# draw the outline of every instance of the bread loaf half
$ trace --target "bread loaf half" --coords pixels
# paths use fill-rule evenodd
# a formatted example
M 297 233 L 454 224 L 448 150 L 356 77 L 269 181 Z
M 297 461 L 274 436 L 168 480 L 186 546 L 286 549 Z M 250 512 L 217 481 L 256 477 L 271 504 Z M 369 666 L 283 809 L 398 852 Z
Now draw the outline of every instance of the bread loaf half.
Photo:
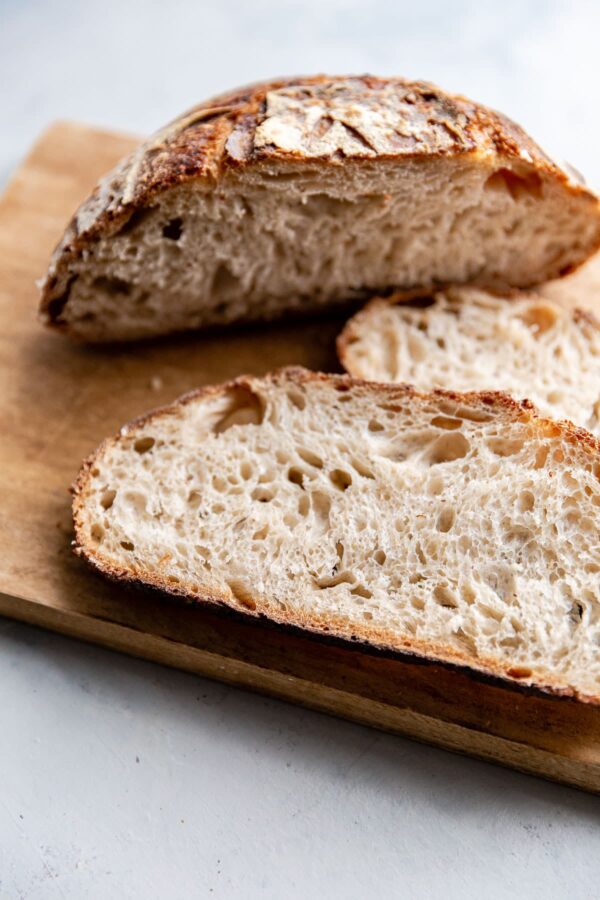
M 524 685 L 596 702 L 600 699 L 600 598 L 598 592 L 600 564 L 600 444 L 586 432 L 539 417 L 531 406 L 498 394 L 418 393 L 408 387 L 379 385 L 295 369 L 200 390 L 123 428 L 85 463 L 75 487 L 74 516 L 77 549 L 97 570 L 122 581 L 152 586 L 200 603 L 216 603 L 281 624 L 462 666 Z
M 529 398 L 545 416 L 568 420 L 596 433 L 600 433 L 600 325 L 592 314 L 576 309 L 569 309 L 556 300 L 530 291 L 504 298 L 476 288 L 448 288 L 413 297 L 402 294 L 372 301 L 348 323 L 338 340 L 338 354 L 346 370 L 356 377 L 387 382 L 407 382 L 424 391 L 448 385 L 459 391 L 503 391 L 518 399 Z
M 126 340 L 244 320 L 264 320 L 341 303 L 392 287 L 405 288 L 450 282 L 523 287 L 563 274 L 582 263 L 600 243 L 599 201 L 572 172 L 563 171 L 516 125 L 498 113 L 424 83 L 393 79 L 317 76 L 257 85 L 205 102 L 160 131 L 109 174 L 76 213 L 53 257 L 43 290 L 42 317 L 49 324 L 89 341 Z

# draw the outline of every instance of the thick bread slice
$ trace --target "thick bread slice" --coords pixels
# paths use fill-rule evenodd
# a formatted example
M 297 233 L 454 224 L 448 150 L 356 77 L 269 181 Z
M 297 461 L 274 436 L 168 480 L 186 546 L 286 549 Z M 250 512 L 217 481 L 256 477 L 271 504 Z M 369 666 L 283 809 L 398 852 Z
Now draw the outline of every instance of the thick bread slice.
M 598 591 L 600 564 L 600 445 L 589 433 L 538 417 L 531 404 L 515 402 L 501 394 L 418 393 L 407 387 L 367 383 L 295 369 L 260 378 L 246 377 L 220 387 L 204 388 L 122 429 L 85 463 L 75 488 L 74 519 L 78 551 L 101 572 L 121 580 L 157 587 L 192 600 L 221 604 L 286 625 L 464 666 L 517 683 L 600 702 L 600 599 Z
M 372 301 L 348 323 L 338 339 L 338 354 L 347 371 L 357 377 L 386 382 L 406 382 L 423 391 L 449 386 L 458 391 L 503 391 L 518 399 L 529 398 L 544 416 L 567 420 L 596 433 L 600 433 L 600 324 L 590 313 L 568 308 L 556 301 L 533 292 L 516 294 L 511 297 L 498 296 L 479 289 L 462 287 L 446 289 L 412 298 L 402 294 Z
M 50 324 L 88 341 L 123 340 L 243 320 L 270 319 L 286 313 L 313 310 L 393 287 L 404 288 L 450 282 L 523 287 L 560 275 L 581 264 L 600 244 L 600 206 L 573 171 L 563 171 L 516 125 L 498 113 L 424 83 L 393 79 L 318 76 L 256 85 L 202 104 L 156 134 L 106 177 L 75 215 L 53 257 L 43 290 L 42 317 Z

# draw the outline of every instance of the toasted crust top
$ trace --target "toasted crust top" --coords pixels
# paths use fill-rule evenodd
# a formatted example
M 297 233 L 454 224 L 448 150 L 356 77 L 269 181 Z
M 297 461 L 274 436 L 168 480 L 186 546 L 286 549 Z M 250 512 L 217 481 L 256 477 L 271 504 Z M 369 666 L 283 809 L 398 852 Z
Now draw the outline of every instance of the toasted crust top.
M 41 312 L 51 319 L 55 318 L 51 302 L 59 300 L 68 287 L 68 263 L 101 235 L 110 235 L 120 228 L 136 210 L 149 205 L 161 192 L 192 181 L 216 184 L 231 169 L 278 161 L 339 165 L 345 159 L 364 160 L 460 156 L 470 154 L 490 161 L 500 158 L 554 179 L 572 192 L 598 201 L 573 174 L 563 170 L 517 125 L 503 115 L 460 96 L 453 96 L 428 83 L 370 76 L 317 76 L 263 82 L 210 99 L 188 111 L 151 137 L 102 180 L 74 216 L 52 258 L 43 291 Z

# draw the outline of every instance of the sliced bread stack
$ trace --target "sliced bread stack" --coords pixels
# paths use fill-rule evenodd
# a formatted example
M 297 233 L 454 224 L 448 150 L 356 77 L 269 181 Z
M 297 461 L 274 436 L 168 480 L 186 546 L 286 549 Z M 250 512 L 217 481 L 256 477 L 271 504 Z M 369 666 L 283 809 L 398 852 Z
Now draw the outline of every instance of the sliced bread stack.
M 351 376 L 322 375 L 295 369 L 200 390 L 121 429 L 85 463 L 74 490 L 76 549 L 102 574 L 333 637 L 431 659 L 554 693 L 600 703 L 600 595 L 600 443 L 590 432 L 600 433 L 600 332 L 593 315 L 570 311 L 543 283 L 567 275 L 600 246 L 600 202 L 572 170 L 559 167 L 519 127 L 498 113 L 424 83 L 392 79 L 320 76 L 253 86 L 202 104 L 158 133 L 104 179 L 75 215 L 51 261 L 40 308 L 44 322 L 81 340 L 116 341 L 331 308 L 382 293 L 347 324 L 338 342 L 340 357 Z

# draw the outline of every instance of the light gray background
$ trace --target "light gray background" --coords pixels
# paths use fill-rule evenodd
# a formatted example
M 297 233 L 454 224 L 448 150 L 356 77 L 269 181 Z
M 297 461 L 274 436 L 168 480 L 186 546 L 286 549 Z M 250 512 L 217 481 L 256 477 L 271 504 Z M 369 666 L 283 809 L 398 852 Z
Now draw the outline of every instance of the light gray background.
M 592 797 L 182 674 L 0 620 L 0 898 L 9 898 L 369 898 L 594 898 L 600 895 L 600 805 Z M 505 110 L 524 125 L 555 155 L 566 158 L 600 184 L 598 44 L 600 5 L 596 2 L 352 2 L 348 0 L 172 2 L 0 0 L 0 182 L 7 178 L 42 127 L 60 116 L 144 134 L 210 93 L 270 75 L 317 71 L 394 73 L 429 79 Z

